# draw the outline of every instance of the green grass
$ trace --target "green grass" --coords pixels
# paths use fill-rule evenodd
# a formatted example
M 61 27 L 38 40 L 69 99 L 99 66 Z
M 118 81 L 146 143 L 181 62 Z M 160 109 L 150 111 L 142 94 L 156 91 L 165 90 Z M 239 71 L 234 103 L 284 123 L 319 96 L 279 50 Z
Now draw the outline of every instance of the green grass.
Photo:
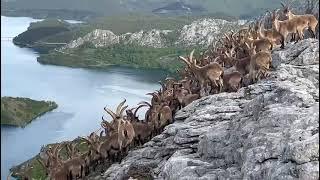
M 18 98 L 10 97 L 1 97 L 1 125 L 8 125 L 24 127 L 34 119 L 39 116 L 43 114 L 56 108 L 57 108 L 57 104 L 55 102 L 47 101 L 36 101 L 28 98 L 24 98 L 16 97 Z
M 54 19 L 46 19 L 41 21 L 35 22 L 31 22 L 28 28 L 28 30 L 35 29 L 35 28 L 48 27 L 66 27 L 66 28 L 70 26 L 71 25 L 67 22 L 62 20 Z
M 48 54 L 41 55 L 38 59 L 39 63 L 57 65 L 73 67 L 90 68 L 101 68 L 103 69 L 112 66 L 119 66 L 135 68 L 150 69 L 157 69 L 166 71 L 172 73 L 181 68 L 182 64 L 180 60 L 178 60 L 178 56 L 188 54 L 191 50 L 191 48 L 186 49 L 186 48 L 171 47 L 167 48 L 160 48 L 144 47 L 132 45 L 127 45 L 119 44 L 108 47 L 94 48 L 89 45 L 91 44 L 87 44 L 75 49 L 69 49 L 64 52 L 68 54 L 64 54 L 59 52 L 52 52 Z

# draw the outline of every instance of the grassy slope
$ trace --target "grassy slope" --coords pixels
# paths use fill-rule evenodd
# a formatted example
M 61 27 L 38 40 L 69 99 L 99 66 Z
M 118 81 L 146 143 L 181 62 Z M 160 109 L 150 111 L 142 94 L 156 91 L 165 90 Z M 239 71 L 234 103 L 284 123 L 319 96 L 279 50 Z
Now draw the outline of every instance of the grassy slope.
M 135 68 L 154 69 L 159 69 L 167 71 L 173 73 L 182 66 L 181 62 L 176 58 L 180 55 L 184 55 L 188 53 L 191 49 L 174 48 L 155 48 L 143 47 L 131 45 L 125 45 L 119 44 L 114 46 L 99 48 L 93 48 L 89 46 L 84 46 L 75 49 L 64 51 L 68 54 L 64 54 L 59 52 L 53 52 L 46 55 L 41 55 L 38 59 L 39 62 L 45 64 L 64 65 L 62 66 L 77 67 L 104 68 L 111 66 L 109 65 L 123 66 Z
M 59 34 L 70 31 L 70 27 L 69 23 L 66 22 L 53 19 L 48 19 L 40 22 L 37 22 L 31 23 L 27 30 L 14 38 L 13 41 L 15 44 L 24 45 L 22 46 L 29 45 L 34 45 L 35 42 L 40 41 L 45 38 L 58 34 Z
M 57 108 L 57 104 L 55 102 L 37 101 L 27 98 L 22 98 L 16 97 L 18 98 L 8 97 L 2 97 L 1 100 L 1 125 L 10 125 L 24 127 L 34 119 L 39 116 L 43 114 L 56 108 Z

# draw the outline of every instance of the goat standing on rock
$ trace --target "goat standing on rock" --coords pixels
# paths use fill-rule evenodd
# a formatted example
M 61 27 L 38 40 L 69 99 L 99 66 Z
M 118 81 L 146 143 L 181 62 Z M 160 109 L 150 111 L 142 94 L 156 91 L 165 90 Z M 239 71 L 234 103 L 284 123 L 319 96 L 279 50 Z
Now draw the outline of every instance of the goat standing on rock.
M 141 145 L 162 132 L 166 125 L 174 122 L 174 115 L 176 111 L 186 106 L 196 100 L 211 93 L 230 92 L 236 92 L 242 87 L 258 81 L 269 76 L 269 72 L 272 60 L 271 51 L 280 40 L 282 49 L 284 48 L 286 36 L 290 33 L 298 33 L 300 39 L 304 38 L 303 31 L 307 28 L 315 35 L 315 28 L 318 23 L 317 19 L 312 15 L 296 15 L 291 12 L 288 7 L 282 4 L 284 8 L 283 12 L 287 15 L 288 19 L 283 21 L 278 20 L 279 15 L 273 10 L 272 17 L 272 23 L 273 27 L 270 29 L 264 29 L 262 20 L 258 21 L 254 27 L 244 28 L 235 33 L 225 34 L 224 38 L 218 40 L 205 51 L 198 60 L 194 56 L 194 50 L 190 52 L 188 57 L 179 56 L 179 59 L 186 64 L 185 68 L 179 71 L 181 76 L 181 80 L 176 80 L 172 78 L 167 78 L 164 82 L 160 82 L 161 89 L 147 94 L 152 96 L 151 103 L 144 101 L 138 104 L 138 107 L 127 110 L 126 99 L 119 103 L 115 112 L 105 107 L 104 109 L 112 118 L 110 122 L 102 118 L 101 126 L 103 129 L 98 136 L 98 131 L 91 133 L 89 136 L 80 138 L 86 144 L 88 148 L 87 152 L 81 154 L 77 148 L 75 143 L 63 143 L 52 146 L 45 151 L 48 158 L 40 158 L 38 160 L 46 170 L 47 174 L 50 179 L 63 180 L 70 180 L 79 178 L 83 178 L 91 171 L 95 171 L 99 164 L 118 162 L 127 154 L 130 148 Z M 136 112 L 143 107 L 148 108 L 143 119 L 139 119 Z M 67 153 L 68 158 L 63 158 L 61 152 L 64 147 Z M 26 174 L 24 179 L 30 179 Z

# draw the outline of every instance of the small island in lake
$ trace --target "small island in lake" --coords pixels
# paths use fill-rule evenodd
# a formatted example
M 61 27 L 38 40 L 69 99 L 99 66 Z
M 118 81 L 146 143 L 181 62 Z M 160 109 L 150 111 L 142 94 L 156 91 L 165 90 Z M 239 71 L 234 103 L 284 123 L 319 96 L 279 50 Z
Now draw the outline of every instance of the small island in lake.
M 41 115 L 58 107 L 58 106 L 55 102 L 49 101 L 41 101 L 33 100 L 28 98 L 16 97 L 1 97 L 1 125 L 8 125 L 15 126 L 24 127 L 33 120 Z

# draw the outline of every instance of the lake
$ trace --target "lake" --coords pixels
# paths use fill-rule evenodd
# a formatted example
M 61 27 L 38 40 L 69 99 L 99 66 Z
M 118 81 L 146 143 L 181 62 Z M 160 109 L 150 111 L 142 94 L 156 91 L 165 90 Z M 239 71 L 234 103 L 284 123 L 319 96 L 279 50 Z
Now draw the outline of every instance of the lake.
M 150 100 L 150 97 L 144 94 L 160 88 L 158 81 L 165 78 L 165 74 L 160 71 L 151 71 L 121 68 L 112 68 L 105 70 L 92 70 L 39 64 L 36 60 L 38 54 L 32 50 L 27 48 L 19 48 L 12 43 L 12 37 L 16 36 L 26 30 L 31 22 L 40 21 L 35 19 L 22 17 L 1 17 L 1 96 L 26 97 L 37 100 L 49 100 L 54 101 L 58 104 L 58 108 L 39 117 L 24 128 L 20 128 L 5 126 L 1 126 L 1 179 L 6 179 L 10 168 L 29 159 L 39 153 L 41 146 L 47 144 L 67 140 L 71 140 L 79 136 L 84 136 L 100 128 L 101 116 L 106 114 L 103 109 L 106 106 L 112 109 L 126 97 L 127 103 L 131 107 L 143 100 Z

